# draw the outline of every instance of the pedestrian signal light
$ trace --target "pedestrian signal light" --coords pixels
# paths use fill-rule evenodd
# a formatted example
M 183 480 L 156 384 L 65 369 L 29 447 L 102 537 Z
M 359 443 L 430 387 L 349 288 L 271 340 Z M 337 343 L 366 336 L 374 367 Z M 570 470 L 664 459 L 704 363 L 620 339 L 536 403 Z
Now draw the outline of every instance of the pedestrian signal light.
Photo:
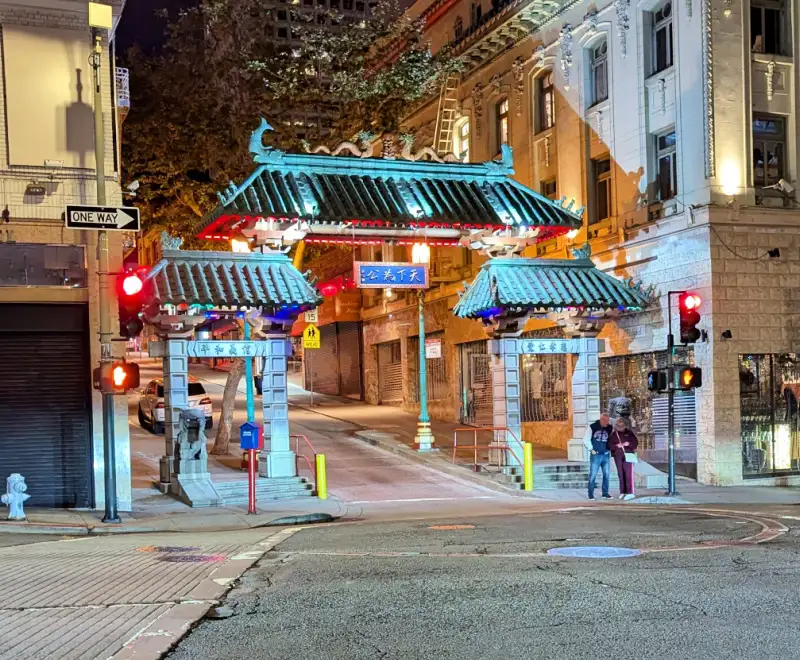
M 680 330 L 680 339 L 682 343 L 687 344 L 694 343 L 700 339 L 701 335 L 700 330 L 696 327 L 701 318 L 698 310 L 702 302 L 701 298 L 695 293 L 691 292 L 683 292 L 679 298 Z
M 683 367 L 675 369 L 675 389 L 684 390 L 689 390 L 701 387 L 702 383 L 702 369 L 695 367 Z
M 93 385 L 95 389 L 107 392 L 124 393 L 129 390 L 139 387 L 140 383 L 140 372 L 138 364 L 120 361 L 112 363 L 110 370 L 110 376 L 104 389 L 102 385 L 102 367 L 95 368 L 93 371 Z
M 666 370 L 660 369 L 662 370 L 654 370 L 649 372 L 647 377 L 648 389 L 649 391 L 662 392 L 667 390 L 667 375 Z

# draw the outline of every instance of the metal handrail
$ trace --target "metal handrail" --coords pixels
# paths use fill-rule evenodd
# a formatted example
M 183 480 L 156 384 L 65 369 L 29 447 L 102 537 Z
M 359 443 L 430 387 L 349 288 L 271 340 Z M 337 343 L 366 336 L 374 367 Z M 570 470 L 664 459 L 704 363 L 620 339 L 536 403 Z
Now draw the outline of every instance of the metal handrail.
M 482 447 L 490 449 L 501 449 L 505 452 L 509 452 L 516 460 L 516 466 L 522 466 L 523 462 L 519 458 L 506 440 L 502 442 L 495 442 L 484 445 L 479 445 L 477 441 L 477 433 L 481 431 L 492 431 L 490 432 L 502 431 L 510 435 L 518 444 L 522 444 L 512 430 L 506 427 L 459 427 L 454 430 L 454 442 L 451 462 L 455 463 L 457 448 L 458 450 L 458 433 L 468 431 L 473 433 L 473 445 L 462 445 L 462 448 L 473 448 L 474 452 L 473 459 L 473 466 L 477 467 L 478 463 L 477 458 L 477 448 Z M 503 467 L 498 460 L 498 469 Z
M 316 491 L 317 483 L 316 459 L 317 453 L 309 440 L 305 435 L 299 434 L 290 434 L 290 441 L 295 440 L 294 450 L 296 461 L 296 470 L 299 476 L 299 462 L 300 458 L 304 459 L 310 471 L 314 477 L 314 486 Z M 314 459 L 312 463 L 310 458 L 304 454 L 300 454 L 300 440 L 302 439 L 311 451 Z

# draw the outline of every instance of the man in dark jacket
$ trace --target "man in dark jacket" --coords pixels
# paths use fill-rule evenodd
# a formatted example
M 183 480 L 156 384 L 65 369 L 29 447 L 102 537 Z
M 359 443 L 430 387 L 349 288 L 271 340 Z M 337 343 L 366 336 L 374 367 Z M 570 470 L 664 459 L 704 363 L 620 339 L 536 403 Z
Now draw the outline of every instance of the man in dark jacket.
M 588 499 L 594 500 L 594 489 L 598 470 L 602 467 L 602 498 L 611 499 L 609 491 L 610 469 L 610 452 L 608 446 L 608 441 L 613 429 L 610 423 L 609 414 L 603 413 L 600 418 L 589 426 L 584 437 L 584 445 L 590 452 L 590 470 L 588 484 Z

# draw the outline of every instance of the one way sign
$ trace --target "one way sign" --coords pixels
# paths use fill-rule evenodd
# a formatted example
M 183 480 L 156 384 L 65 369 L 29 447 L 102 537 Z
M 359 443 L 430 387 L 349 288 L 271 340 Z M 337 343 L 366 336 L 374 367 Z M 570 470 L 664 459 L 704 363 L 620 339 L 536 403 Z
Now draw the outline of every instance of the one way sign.
M 67 205 L 66 210 L 66 227 L 74 229 L 106 230 L 139 232 L 140 228 L 140 220 L 139 209 L 132 207 L 115 207 L 83 206 Z

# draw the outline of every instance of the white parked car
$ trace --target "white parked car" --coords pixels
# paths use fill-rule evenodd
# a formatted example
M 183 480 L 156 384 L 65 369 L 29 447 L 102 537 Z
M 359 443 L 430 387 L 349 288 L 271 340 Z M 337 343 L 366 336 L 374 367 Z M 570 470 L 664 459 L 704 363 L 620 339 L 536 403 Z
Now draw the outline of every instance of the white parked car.
M 138 407 L 138 419 L 141 427 L 148 429 L 154 433 L 159 434 L 164 432 L 165 415 L 164 404 L 164 388 L 162 379 L 151 380 L 142 392 Z M 201 383 L 190 376 L 188 388 L 188 394 L 189 406 L 202 409 L 206 418 L 205 429 L 211 429 L 213 425 L 213 414 L 212 403 Z

